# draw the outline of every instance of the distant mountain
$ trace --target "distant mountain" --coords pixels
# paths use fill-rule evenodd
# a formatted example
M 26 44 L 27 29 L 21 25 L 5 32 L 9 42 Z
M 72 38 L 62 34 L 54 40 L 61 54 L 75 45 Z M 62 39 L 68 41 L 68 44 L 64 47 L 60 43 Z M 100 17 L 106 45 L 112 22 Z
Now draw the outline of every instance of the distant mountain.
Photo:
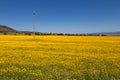
M 0 33 L 10 33 L 8 32 L 14 33 L 18 31 L 16 30 L 4 25 L 0 25 Z
M 120 31 L 115 31 L 117 32 L 105 32 L 93 33 L 94 34 L 98 34 L 101 35 L 99 34 L 106 35 L 120 35 Z
M 120 37 L 120 31 L 116 31 L 118 32 L 103 32 L 93 33 L 79 34 L 71 34 L 57 33 L 47 33 L 35 32 L 36 35 L 62 35 L 75 36 L 88 36 L 86 35 L 91 36 L 105 36 L 109 35 L 107 36 L 112 35 L 117 35 L 115 36 L 119 35 Z M 9 27 L 4 25 L 0 25 L 0 35 L 1 33 L 4 34 L 16 34 L 16 33 L 21 34 L 30 35 L 34 33 L 31 31 L 18 31 Z

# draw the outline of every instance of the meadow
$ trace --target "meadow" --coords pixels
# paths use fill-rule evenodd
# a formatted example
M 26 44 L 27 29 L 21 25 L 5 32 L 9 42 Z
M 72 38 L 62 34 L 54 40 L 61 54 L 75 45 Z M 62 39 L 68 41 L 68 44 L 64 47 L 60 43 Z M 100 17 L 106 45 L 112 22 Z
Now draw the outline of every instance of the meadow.
M 5 35 L 0 35 L 0 80 L 120 80 L 120 36 L 36 36 L 36 40 L 34 41 L 32 36 L 12 36 L 8 35 L 4 36 Z

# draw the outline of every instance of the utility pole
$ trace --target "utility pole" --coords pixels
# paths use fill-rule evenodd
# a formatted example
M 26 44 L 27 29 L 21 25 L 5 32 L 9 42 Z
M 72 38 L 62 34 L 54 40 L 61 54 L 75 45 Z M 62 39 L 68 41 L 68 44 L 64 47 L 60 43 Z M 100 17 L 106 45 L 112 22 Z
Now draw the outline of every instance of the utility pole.
M 37 12 L 33 11 L 33 40 L 35 40 L 35 33 L 36 21 L 36 13 Z

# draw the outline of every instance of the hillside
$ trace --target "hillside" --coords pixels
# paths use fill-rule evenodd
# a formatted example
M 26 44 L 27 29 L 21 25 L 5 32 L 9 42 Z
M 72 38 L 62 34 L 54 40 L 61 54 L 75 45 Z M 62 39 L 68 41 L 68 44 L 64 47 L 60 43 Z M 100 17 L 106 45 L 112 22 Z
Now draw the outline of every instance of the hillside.
M 91 36 L 101 36 L 99 35 L 105 36 L 114 35 L 112 36 L 117 35 L 115 36 L 120 35 L 120 31 L 116 31 L 118 32 L 101 32 L 95 33 L 81 34 L 71 34 L 67 33 L 69 34 L 61 33 L 50 33 L 52 32 L 48 33 L 37 32 L 34 34 L 39 35 L 62 35 L 75 36 L 88 36 L 86 35 Z M 0 33 L 4 34 L 8 34 L 6 33 L 11 34 L 11 33 L 14 34 L 14 33 L 17 34 L 15 33 L 21 34 L 30 35 L 34 33 L 31 31 L 18 31 L 14 29 L 4 25 L 0 25 Z
M 13 33 L 18 32 L 16 30 L 4 25 L 0 25 L 0 33 L 9 33 L 9 32 Z

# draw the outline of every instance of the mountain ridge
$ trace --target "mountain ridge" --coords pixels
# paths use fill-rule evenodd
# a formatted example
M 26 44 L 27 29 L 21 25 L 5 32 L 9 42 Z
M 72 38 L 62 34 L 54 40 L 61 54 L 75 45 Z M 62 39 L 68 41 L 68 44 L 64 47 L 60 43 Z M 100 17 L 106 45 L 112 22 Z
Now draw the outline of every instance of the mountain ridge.
M 117 31 L 113 32 L 103 32 L 91 33 L 94 34 L 98 34 L 111 35 L 120 35 L 120 31 Z
M 45 34 L 50 35 L 78 35 L 76 36 L 82 35 L 80 36 L 84 35 L 82 36 L 86 35 L 84 36 L 89 35 L 93 36 L 91 35 L 95 36 L 93 35 L 97 36 L 104 35 L 105 36 L 106 35 L 107 36 L 112 35 L 110 36 L 115 36 L 113 35 L 118 36 L 116 35 L 120 36 L 120 31 L 115 31 L 117 32 L 104 32 L 90 33 L 78 34 L 74 34 L 68 33 L 70 34 L 60 33 L 50 33 L 52 32 L 48 33 L 36 32 L 37 34 L 42 35 L 47 35 Z M 29 35 L 33 33 L 32 31 L 18 31 L 12 28 L 5 25 L 0 25 L 0 33 L 4 33 L 2 34 L 6 33 L 4 34 L 9 33 L 18 33 L 23 34 L 21 33 L 29 34 Z
M 12 32 L 13 33 L 18 32 L 18 31 L 5 25 L 0 25 L 0 33 L 5 33 Z

